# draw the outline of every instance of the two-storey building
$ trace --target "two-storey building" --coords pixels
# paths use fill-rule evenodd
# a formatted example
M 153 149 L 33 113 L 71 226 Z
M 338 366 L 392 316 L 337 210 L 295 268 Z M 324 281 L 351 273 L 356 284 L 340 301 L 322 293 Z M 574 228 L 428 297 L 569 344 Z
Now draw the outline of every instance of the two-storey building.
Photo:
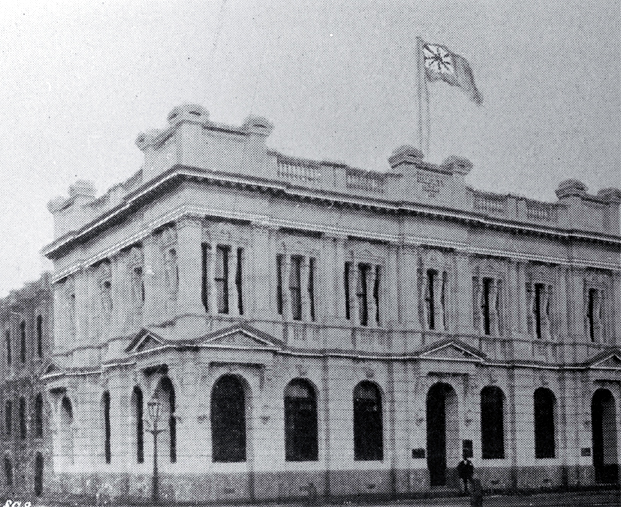
M 172 501 L 208 501 L 282 499 L 302 496 L 310 481 L 322 495 L 411 494 L 456 484 L 454 469 L 463 453 L 471 454 L 485 486 L 497 489 L 575 486 L 617 481 L 621 387 L 621 247 L 618 188 L 591 194 L 579 180 L 562 181 L 554 203 L 473 190 L 464 181 L 473 164 L 454 156 L 439 165 L 426 162 L 419 151 L 407 145 L 395 150 L 384 173 L 363 170 L 340 163 L 293 158 L 265 147 L 273 125 L 262 117 L 250 117 L 239 127 L 213 122 L 203 107 L 185 104 L 170 111 L 167 128 L 139 135 L 136 142 L 146 158 L 138 173 L 97 198 L 91 183 L 79 181 L 49 205 L 55 221 L 55 240 L 43 250 L 54 263 L 54 358 L 44 376 L 53 408 L 55 488 L 94 495 L 104 484 L 118 497 L 149 497 L 153 456 L 146 406 L 153 397 L 161 402 L 164 433 L 158 438 L 161 494 Z
M 19 290 L 14 290 L 0 301 L 0 328 L 2 332 L 2 344 L 0 356 L 0 437 L 2 468 L 0 475 L 0 490 L 4 496 L 15 499 L 24 497 L 29 499 L 45 493 L 45 480 L 51 472 L 52 457 L 51 450 L 51 436 L 48 423 L 50 416 L 45 387 L 39 379 L 49 359 L 52 345 L 51 334 L 53 329 L 52 314 L 52 298 L 49 273 L 45 273 L 39 280 L 27 284 Z

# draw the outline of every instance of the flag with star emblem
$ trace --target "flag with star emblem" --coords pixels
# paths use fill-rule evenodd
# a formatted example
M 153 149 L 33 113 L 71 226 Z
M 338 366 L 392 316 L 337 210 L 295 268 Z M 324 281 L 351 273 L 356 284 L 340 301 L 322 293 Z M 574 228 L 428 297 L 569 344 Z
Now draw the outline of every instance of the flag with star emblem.
M 467 60 L 461 56 L 451 51 L 443 45 L 422 42 L 422 56 L 424 63 L 424 70 L 427 81 L 436 81 L 441 80 L 453 86 L 458 86 L 478 105 L 482 105 L 483 99 L 475 84 L 472 70 Z

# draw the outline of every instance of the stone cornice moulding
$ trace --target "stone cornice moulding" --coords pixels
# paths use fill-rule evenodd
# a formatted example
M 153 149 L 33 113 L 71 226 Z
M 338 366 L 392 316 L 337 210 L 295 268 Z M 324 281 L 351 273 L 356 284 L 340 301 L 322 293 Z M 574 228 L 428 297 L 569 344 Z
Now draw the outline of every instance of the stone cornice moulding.
M 246 221 L 251 224 L 258 223 L 271 229 L 296 228 L 324 234 L 328 237 L 365 237 L 372 240 L 387 242 L 391 244 L 418 247 L 422 246 L 454 249 L 456 254 L 462 253 L 468 255 L 478 254 L 524 261 L 537 261 L 573 267 L 593 267 L 617 271 L 621 271 L 621 264 L 613 262 L 604 262 L 575 258 L 569 259 L 562 257 L 537 255 L 511 250 L 492 249 L 481 247 L 473 247 L 466 242 L 445 240 L 420 236 L 374 233 L 363 229 L 356 229 L 321 226 L 312 223 L 283 219 L 278 219 L 262 215 L 191 205 L 182 205 L 151 221 L 138 232 L 86 259 L 78 261 L 52 275 L 51 282 L 55 283 L 64 278 L 116 254 L 131 245 L 142 240 L 167 223 L 188 218 L 192 220 L 201 219 L 206 216 L 217 216 L 226 219 L 234 219 Z
M 444 220 L 453 220 L 469 222 L 488 227 L 567 239 L 574 239 L 588 241 L 601 241 L 621 245 L 621 237 L 615 235 L 592 233 L 541 225 L 529 225 L 528 223 L 496 219 L 477 212 L 395 201 L 364 196 L 353 196 L 325 189 L 310 189 L 296 186 L 286 182 L 281 183 L 263 178 L 243 176 L 201 169 L 196 169 L 178 165 L 125 196 L 123 203 L 105 213 L 99 218 L 87 224 L 80 230 L 67 233 L 42 249 L 42 253 L 48 258 L 72 241 L 77 240 L 109 222 L 124 212 L 130 211 L 136 201 L 173 179 L 183 177 L 218 183 L 227 183 L 266 189 L 284 193 L 294 197 L 374 208 L 396 213 L 405 212 L 435 217 Z

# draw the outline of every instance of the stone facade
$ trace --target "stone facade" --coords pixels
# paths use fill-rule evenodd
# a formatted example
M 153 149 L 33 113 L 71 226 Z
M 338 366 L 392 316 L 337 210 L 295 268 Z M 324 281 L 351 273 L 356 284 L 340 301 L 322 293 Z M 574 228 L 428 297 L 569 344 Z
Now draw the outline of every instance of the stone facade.
M 161 494 L 170 501 L 214 501 L 285 499 L 305 496 L 310 481 L 321 495 L 407 495 L 457 485 L 454 469 L 463 452 L 470 453 L 485 487 L 499 489 L 578 486 L 617 481 L 621 387 L 621 283 L 620 190 L 607 188 L 593 195 L 576 179 L 560 183 L 555 204 L 477 191 L 464 183 L 472 163 L 455 156 L 438 165 L 426 162 L 419 151 L 406 145 L 394 151 L 385 173 L 360 170 L 340 163 L 292 158 L 266 148 L 265 141 L 273 127 L 265 118 L 249 117 L 240 128 L 213 122 L 203 107 L 185 104 L 170 111 L 168 128 L 139 135 L 136 142 L 146 158 L 140 171 L 98 198 L 91 183 L 80 181 L 48 205 L 55 219 L 55 240 L 43 250 L 54 263 L 54 358 L 43 376 L 53 409 L 53 487 L 60 492 L 93 495 L 105 489 L 118 498 L 149 497 L 153 454 L 146 403 L 154 397 L 161 402 L 159 453 Z
M 53 330 L 50 277 L 47 272 L 40 279 L 14 291 L 0 301 L 0 325 L 2 332 L 0 391 L 2 466 L 0 477 L 0 490 L 5 497 L 13 498 L 19 497 L 32 498 L 45 493 L 46 479 L 52 475 L 51 435 L 49 429 L 50 410 L 45 387 L 40 380 L 40 376 L 50 358 L 52 343 L 51 335 Z

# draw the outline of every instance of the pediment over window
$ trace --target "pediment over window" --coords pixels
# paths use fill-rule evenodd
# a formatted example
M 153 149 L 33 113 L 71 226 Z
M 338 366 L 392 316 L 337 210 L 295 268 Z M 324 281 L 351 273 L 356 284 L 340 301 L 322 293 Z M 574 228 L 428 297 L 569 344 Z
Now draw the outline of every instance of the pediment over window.
M 40 375 L 42 378 L 62 375 L 66 373 L 65 369 L 60 366 L 53 361 L 49 361 L 43 365 L 40 372 Z
M 450 339 L 434 343 L 422 350 L 419 354 L 421 359 L 470 361 L 483 362 L 487 356 L 480 351 L 456 339 Z
M 618 349 L 610 351 L 605 351 L 596 355 L 585 363 L 590 369 L 617 369 L 621 370 L 621 349 Z
M 189 339 L 176 340 L 173 336 L 165 337 L 152 329 L 144 328 L 134 337 L 126 349 L 127 353 L 137 353 L 170 348 L 178 350 L 188 348 L 222 348 L 268 350 L 281 349 L 283 346 L 282 342 L 259 330 L 244 324 L 237 324 L 204 335 Z

